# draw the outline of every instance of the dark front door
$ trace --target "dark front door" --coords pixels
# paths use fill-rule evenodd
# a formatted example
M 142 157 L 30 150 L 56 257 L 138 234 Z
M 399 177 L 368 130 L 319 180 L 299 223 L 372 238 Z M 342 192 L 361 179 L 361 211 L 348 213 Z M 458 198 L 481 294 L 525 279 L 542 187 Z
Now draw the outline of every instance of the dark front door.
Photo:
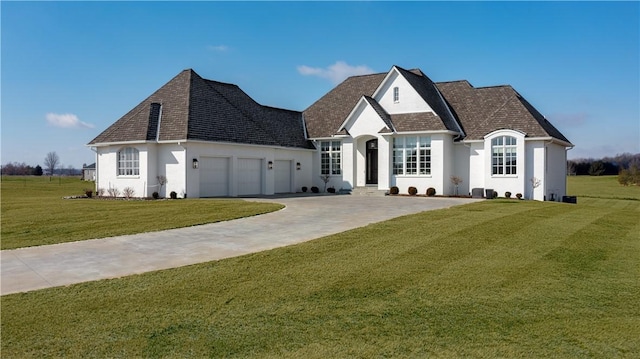
M 374 139 L 366 142 L 366 184 L 378 184 L 378 139 Z

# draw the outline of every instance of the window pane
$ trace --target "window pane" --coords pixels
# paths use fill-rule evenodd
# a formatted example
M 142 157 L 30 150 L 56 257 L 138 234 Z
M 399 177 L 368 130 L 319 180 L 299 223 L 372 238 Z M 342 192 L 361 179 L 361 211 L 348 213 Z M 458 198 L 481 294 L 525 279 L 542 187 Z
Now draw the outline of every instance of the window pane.
M 424 149 L 420 151 L 420 174 L 430 174 L 430 150 L 426 149 Z
M 416 174 L 417 172 L 417 151 L 408 149 L 406 151 L 406 174 Z
M 420 140 L 420 147 L 424 148 L 429 147 L 430 147 L 430 137 L 420 137 L 419 142 Z
M 393 155 L 394 153 L 393 162 L 393 173 L 397 175 L 401 175 L 404 174 L 403 167 L 404 150 L 394 150 Z
M 332 174 L 340 174 L 340 154 L 338 153 L 333 153 L 331 157 L 332 161 L 331 164 Z

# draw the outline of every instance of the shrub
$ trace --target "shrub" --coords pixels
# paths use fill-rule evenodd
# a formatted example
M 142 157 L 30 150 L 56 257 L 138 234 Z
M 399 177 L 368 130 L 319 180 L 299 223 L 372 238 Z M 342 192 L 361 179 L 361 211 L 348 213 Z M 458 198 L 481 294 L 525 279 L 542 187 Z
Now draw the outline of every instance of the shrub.
M 517 199 L 522 199 L 523 195 L 521 193 L 517 193 L 516 196 Z
M 315 186 L 312 186 L 311 189 L 312 192 L 315 193 L 319 193 L 319 188 Z
M 131 187 L 125 187 L 123 190 L 123 196 L 127 199 L 129 199 L 134 196 L 135 192 L 135 190 Z
M 436 192 L 435 188 L 431 187 L 429 187 L 426 191 L 426 195 L 430 197 L 435 196 Z
M 86 196 L 86 197 L 91 198 L 92 198 L 93 192 L 93 190 L 89 189 L 85 189 L 84 192 Z
M 336 191 L 334 187 L 329 187 L 328 189 L 327 187 L 327 192 L 331 193 L 335 193 Z
M 408 193 L 411 195 L 416 195 L 417 193 L 418 192 L 416 187 L 410 186 L 408 189 Z
M 304 186 L 301 188 L 302 192 L 305 192 L 306 193 L 308 189 L 306 186 Z
M 107 192 L 111 198 L 112 197 L 115 198 L 119 196 L 120 194 L 119 190 L 116 188 L 109 188 L 107 191 Z
M 506 192 L 505 193 L 505 197 L 507 198 L 511 198 L 512 193 L 508 191 Z
M 105 189 L 103 188 L 98 188 L 96 191 L 96 195 L 99 197 L 103 197 L 105 193 Z
M 399 188 L 396 186 L 392 186 L 389 191 L 391 195 L 395 195 L 399 194 Z
M 177 199 L 177 193 L 175 191 L 171 191 L 170 194 L 170 198 L 173 199 Z
M 159 199 L 159 193 L 157 192 L 153 192 L 152 195 L 153 198 L 155 199 Z
M 492 193 L 493 197 L 491 198 L 496 199 L 498 197 L 498 193 L 497 191 L 493 191 L 493 195 Z

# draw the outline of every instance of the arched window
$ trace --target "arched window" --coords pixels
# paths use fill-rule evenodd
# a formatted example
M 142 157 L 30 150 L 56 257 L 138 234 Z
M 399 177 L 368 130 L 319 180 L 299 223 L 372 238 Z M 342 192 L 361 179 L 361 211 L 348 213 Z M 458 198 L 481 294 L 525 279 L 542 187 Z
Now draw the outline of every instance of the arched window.
M 493 138 L 491 143 L 492 147 L 492 175 L 513 175 L 517 174 L 517 138 L 510 136 L 498 136 L 500 137 Z
M 118 176 L 124 176 L 139 175 L 139 151 L 136 149 L 131 147 L 127 147 L 122 149 L 118 152 Z
M 399 87 L 394 87 L 393 90 L 393 99 L 394 103 L 398 103 L 399 101 Z

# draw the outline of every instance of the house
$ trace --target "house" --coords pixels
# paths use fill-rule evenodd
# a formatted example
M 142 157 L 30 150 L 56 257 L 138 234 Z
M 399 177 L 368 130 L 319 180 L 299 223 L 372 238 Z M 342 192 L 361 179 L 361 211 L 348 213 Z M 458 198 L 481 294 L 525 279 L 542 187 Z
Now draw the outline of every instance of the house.
M 423 193 L 432 186 L 438 194 L 468 194 L 474 189 L 493 189 L 502 195 L 508 191 L 539 200 L 557 200 L 566 194 L 566 150 L 574 146 L 510 85 L 474 88 L 467 80 L 435 83 L 419 70 L 407 70 L 394 65 L 387 73 L 349 77 L 302 112 L 264 106 L 254 101 L 237 86 L 204 79 L 192 70 L 183 71 L 87 144 L 96 151 L 97 187 L 103 189 L 133 187 L 137 196 L 150 196 L 154 191 L 165 197 L 171 190 L 184 197 L 236 196 L 299 192 L 303 186 L 326 186 L 347 190 L 366 186 L 384 190 L 396 185 L 404 194 L 411 185 Z M 463 180 L 456 188 L 451 180 L 454 175 Z M 168 180 L 164 187 L 157 182 L 162 175 Z M 539 187 L 531 186 L 531 179 L 539 179 Z
M 84 181 L 95 181 L 96 179 L 96 165 L 97 164 L 93 163 L 89 165 L 83 164 L 82 171 L 82 175 L 81 179 Z

